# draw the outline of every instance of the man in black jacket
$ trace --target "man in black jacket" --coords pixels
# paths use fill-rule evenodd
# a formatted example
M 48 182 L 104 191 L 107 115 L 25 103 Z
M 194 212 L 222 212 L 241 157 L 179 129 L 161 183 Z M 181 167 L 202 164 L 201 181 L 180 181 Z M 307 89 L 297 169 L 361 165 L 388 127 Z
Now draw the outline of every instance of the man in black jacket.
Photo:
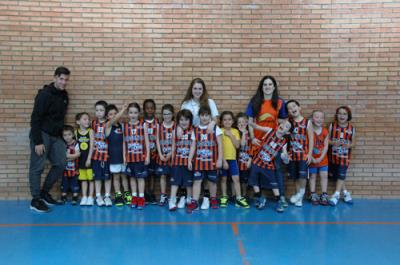
M 66 161 L 66 146 L 62 138 L 62 132 L 64 124 L 64 120 L 69 102 L 68 95 L 65 89 L 69 81 L 70 71 L 65 67 L 60 66 L 56 69 L 54 75 L 54 82 L 53 82 L 39 90 L 36 96 L 31 117 L 31 121 L 30 144 L 31 152 L 29 172 L 29 178 L 31 194 L 33 198 L 31 202 L 30 208 L 38 212 L 46 212 L 50 211 L 48 205 L 53 205 L 57 203 L 48 193 L 58 178 L 62 176 Z M 41 189 L 41 176 L 44 169 L 46 158 L 50 161 L 52 166 Z

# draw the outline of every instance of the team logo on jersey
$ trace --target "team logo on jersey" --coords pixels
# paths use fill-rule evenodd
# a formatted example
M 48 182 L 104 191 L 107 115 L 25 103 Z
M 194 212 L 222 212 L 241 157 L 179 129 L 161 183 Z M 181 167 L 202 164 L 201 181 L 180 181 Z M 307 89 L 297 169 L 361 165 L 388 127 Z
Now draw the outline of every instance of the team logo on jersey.
M 152 134 L 153 132 L 153 128 L 148 128 L 148 134 Z
M 137 130 L 133 128 L 132 127 L 131 131 L 133 135 L 135 135 Z
M 203 141 L 207 141 L 208 137 L 207 136 L 209 135 L 205 134 L 201 134 L 200 136 L 200 140 Z
M 88 144 L 84 142 L 82 143 L 80 143 L 80 149 L 84 151 L 88 149 Z
M 166 133 L 166 139 L 171 139 L 172 137 L 172 133 Z
M 270 146 L 275 149 L 277 147 L 277 143 L 276 143 L 273 141 L 271 141 Z
M 99 133 L 103 133 L 104 132 L 104 128 L 102 127 L 98 127 L 98 131 Z

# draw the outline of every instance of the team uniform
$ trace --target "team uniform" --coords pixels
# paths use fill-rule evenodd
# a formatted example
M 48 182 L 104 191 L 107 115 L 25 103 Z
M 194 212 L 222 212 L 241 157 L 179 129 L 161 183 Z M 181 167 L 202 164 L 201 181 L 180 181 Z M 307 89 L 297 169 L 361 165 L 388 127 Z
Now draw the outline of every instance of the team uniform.
M 150 162 L 148 166 L 147 164 L 147 170 L 149 175 L 152 175 L 156 173 L 158 156 L 156 144 L 157 130 L 158 130 L 159 122 L 157 118 L 153 118 L 152 120 L 144 120 L 144 123 L 148 124 L 147 125 L 147 131 L 149 140 L 150 158 Z
M 239 149 L 238 159 L 239 173 L 241 183 L 247 183 L 248 181 L 250 171 L 247 167 L 248 162 L 251 157 L 251 141 L 248 133 L 245 134 L 246 141 L 246 145 L 242 146 L 242 144 Z
M 123 133 L 122 126 L 121 124 L 117 124 L 112 126 L 110 133 L 108 137 L 108 151 L 110 166 L 110 172 L 113 173 L 125 173 L 125 167 L 123 163 Z
M 254 155 L 251 170 L 250 169 L 249 184 L 251 186 L 258 186 L 263 189 L 267 189 L 269 188 L 274 189 L 278 189 L 278 183 L 276 174 L 275 169 L 275 158 L 279 153 L 287 142 L 287 139 L 284 137 L 280 138 L 276 136 L 276 129 L 267 134 L 267 135 L 261 144 L 259 151 Z
M 182 135 L 179 137 L 175 135 L 175 148 L 174 153 L 172 159 L 172 164 L 171 177 L 170 179 L 171 185 L 177 186 L 190 187 L 193 185 L 193 173 L 188 169 L 188 165 L 190 150 L 191 145 L 195 139 L 194 131 L 192 128 L 182 129 Z
M 161 151 L 161 152 L 164 156 L 172 152 L 173 137 L 175 129 L 175 125 L 174 124 L 170 127 L 169 128 L 165 127 L 163 123 L 161 123 L 159 127 L 159 143 Z M 166 175 L 170 175 L 171 171 L 171 159 L 168 161 L 161 161 L 161 160 L 158 155 L 156 158 L 157 167 L 156 174 L 159 176 Z
M 92 157 L 92 167 L 95 180 L 109 180 L 111 176 L 110 171 L 109 163 L 108 148 L 108 140 L 106 136 L 106 121 L 101 122 L 97 119 L 94 121 L 92 121 L 92 128 L 94 132 L 94 151 Z
M 312 155 L 314 159 L 316 159 L 320 158 L 324 149 L 325 145 L 324 146 L 326 137 L 328 137 L 329 132 L 326 128 L 322 128 L 322 131 L 318 135 L 314 130 L 314 142 Z M 322 161 L 316 164 L 315 163 L 311 163 L 309 167 L 309 173 L 312 174 L 317 174 L 322 171 L 328 171 L 328 157 L 326 154 Z
M 79 189 L 78 177 L 79 173 L 78 164 L 79 166 L 79 159 L 76 159 L 72 160 L 67 160 L 66 166 L 63 173 L 61 189 L 62 193 L 66 193 L 70 190 L 74 193 L 78 193 Z M 67 145 L 67 154 L 74 154 L 79 153 L 79 143 L 78 143 L 74 141 L 71 145 Z
M 339 146 L 331 145 L 329 155 L 329 176 L 335 179 L 345 180 L 347 171 L 351 157 L 351 148 L 345 147 L 352 142 L 352 139 L 355 134 L 355 128 L 349 123 L 347 127 L 341 127 L 335 122 L 331 124 L 330 139 L 331 142 L 335 143 L 339 142 L 341 145 Z
M 125 149 L 125 160 L 127 164 L 126 169 L 126 174 L 131 177 L 138 178 L 146 178 L 148 174 L 147 169 L 144 163 L 146 158 L 146 151 L 147 153 L 145 142 L 145 126 L 143 121 L 140 121 L 136 124 L 124 123 L 123 128 L 123 133 Z
M 310 121 L 304 117 L 302 121 L 298 122 L 291 120 L 293 130 L 291 134 L 290 133 L 289 152 L 290 162 L 288 166 L 289 177 L 293 179 L 308 179 L 308 171 L 307 158 L 309 145 L 308 141 L 307 128 Z
M 90 132 L 90 128 L 83 132 L 79 129 L 76 130 L 75 133 L 78 144 L 79 142 L 80 155 L 78 167 L 79 169 L 79 180 L 84 181 L 89 181 L 93 180 L 93 171 L 91 167 L 86 167 L 86 162 L 89 155 L 90 143 Z

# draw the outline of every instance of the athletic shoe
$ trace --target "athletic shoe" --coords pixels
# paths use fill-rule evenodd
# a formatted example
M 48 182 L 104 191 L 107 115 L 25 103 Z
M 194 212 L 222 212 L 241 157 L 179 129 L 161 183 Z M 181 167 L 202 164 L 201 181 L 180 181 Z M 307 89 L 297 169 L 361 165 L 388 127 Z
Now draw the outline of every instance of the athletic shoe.
M 227 207 L 228 203 L 228 196 L 222 196 L 220 199 L 220 207 L 223 208 Z
M 262 209 L 266 208 L 267 201 L 265 197 L 261 196 L 258 198 L 257 199 L 256 206 L 258 210 L 262 210 Z
M 89 197 L 88 196 L 86 205 L 89 206 L 93 206 L 94 204 L 94 198 L 93 197 Z
M 117 192 L 115 195 L 115 202 L 114 200 L 115 205 L 119 207 L 124 205 L 125 203 L 124 199 L 121 192 Z
M 145 206 L 145 198 L 143 197 L 139 197 L 137 201 L 137 209 L 142 210 Z
M 194 211 L 199 209 L 199 206 L 197 202 L 198 201 L 192 200 L 190 204 L 187 205 L 187 213 L 192 213 Z
M 290 197 L 290 203 L 294 204 L 300 199 L 301 195 L 298 193 L 295 194 Z
M 346 191 L 347 192 L 343 192 L 343 199 L 345 203 L 352 205 L 353 203 L 353 202 L 350 192 Z
M 186 204 L 186 200 L 185 196 L 181 196 L 178 203 L 177 208 L 181 209 L 185 208 Z
M 41 199 L 49 206 L 56 205 L 58 204 L 56 200 L 53 199 L 51 195 L 47 192 L 42 191 L 41 194 Z
M 50 209 L 43 200 L 39 199 L 33 199 L 31 200 L 30 209 L 37 212 L 42 213 L 50 212 Z
M 155 205 L 159 204 L 158 203 L 158 202 L 154 193 L 150 194 L 150 200 L 151 198 L 150 204 Z
M 334 193 L 329 200 L 329 204 L 332 206 L 336 206 L 339 200 L 340 196 L 339 194 L 335 195 Z
M 124 201 L 126 205 L 131 205 L 132 197 L 131 193 L 129 191 L 125 191 L 127 192 L 124 192 Z
M 111 196 L 105 196 L 104 199 L 105 206 L 110 207 L 112 206 L 112 201 L 110 197 Z
M 132 196 L 131 205 L 132 208 L 137 208 L 138 202 L 138 197 L 136 196 Z
M 328 194 L 327 193 L 322 193 L 324 194 L 321 194 L 319 203 L 321 203 L 319 204 L 325 206 L 329 205 L 328 196 Z
M 281 200 L 279 199 L 277 202 L 275 210 L 279 213 L 285 212 L 284 211 L 284 207 Z
M 71 204 L 74 206 L 78 204 L 78 201 L 79 199 L 77 195 L 76 195 L 72 197 Z
M 161 194 L 159 203 L 157 204 L 160 206 L 165 206 L 167 204 L 168 200 L 168 198 L 166 194 Z
M 250 208 L 250 207 L 245 197 L 241 197 L 240 199 L 236 199 L 235 205 L 236 207 L 247 208 L 245 209 L 249 208 Z
M 285 197 L 286 196 L 280 196 L 280 199 L 279 199 L 283 207 L 286 208 L 288 207 L 288 203 Z
M 303 205 L 303 197 L 299 197 L 301 198 L 297 201 L 296 201 L 294 205 L 297 207 L 302 207 Z
M 212 197 L 210 201 L 211 203 L 211 208 L 214 209 L 218 209 L 219 207 L 218 199 L 216 197 Z
M 88 197 L 84 196 L 85 197 L 82 197 L 80 202 L 80 206 L 84 206 L 88 205 Z
M 171 198 L 168 200 L 169 210 L 171 211 L 175 211 L 177 208 L 176 202 L 176 198 Z
M 102 196 L 100 195 L 101 196 L 96 196 L 96 202 L 97 206 L 101 207 L 105 205 L 105 203 Z
M 67 196 L 66 195 L 62 195 L 61 197 L 57 202 L 57 204 L 62 205 L 66 204 L 67 202 Z
M 319 203 L 320 198 L 319 197 L 317 193 L 313 192 L 312 194 L 311 192 L 310 200 L 313 206 L 314 205 L 318 205 Z
M 209 209 L 210 205 L 210 201 L 208 197 L 203 197 L 203 200 L 200 208 L 202 209 L 200 210 L 205 210 Z

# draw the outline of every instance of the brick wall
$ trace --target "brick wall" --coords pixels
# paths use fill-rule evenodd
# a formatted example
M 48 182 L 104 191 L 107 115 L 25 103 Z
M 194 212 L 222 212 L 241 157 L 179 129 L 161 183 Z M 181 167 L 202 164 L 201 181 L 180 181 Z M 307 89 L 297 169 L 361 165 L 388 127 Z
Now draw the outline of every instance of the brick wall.
M 327 115 L 327 121 L 331 121 L 336 106 L 346 104 L 352 107 L 358 140 L 349 174 L 348 188 L 358 197 L 400 197 L 400 136 L 399 54 L 400 50 L 400 5 L 397 1 L 331 0 L 216 1 L 212 0 L 174 1 L 159 0 L 149 1 L 98 0 L 78 1 L 33 1 L 0 1 L 0 12 L 0 198 L 29 198 L 27 178 L 29 150 L 28 145 L 29 120 L 35 94 L 42 85 L 52 80 L 52 75 L 56 66 L 64 65 L 72 69 L 72 78 L 68 90 L 72 99 L 67 119 L 71 124 L 74 113 L 84 110 L 92 112 L 94 102 L 101 99 L 120 105 L 124 102 L 136 101 L 140 103 L 146 98 L 154 98 L 159 108 L 167 102 L 178 106 L 192 78 L 201 77 L 206 81 L 207 88 L 221 111 L 230 109 L 236 112 L 243 110 L 262 76 L 269 73 L 277 78 L 281 96 L 286 99 L 299 99 L 307 116 L 315 108 L 323 108 Z

